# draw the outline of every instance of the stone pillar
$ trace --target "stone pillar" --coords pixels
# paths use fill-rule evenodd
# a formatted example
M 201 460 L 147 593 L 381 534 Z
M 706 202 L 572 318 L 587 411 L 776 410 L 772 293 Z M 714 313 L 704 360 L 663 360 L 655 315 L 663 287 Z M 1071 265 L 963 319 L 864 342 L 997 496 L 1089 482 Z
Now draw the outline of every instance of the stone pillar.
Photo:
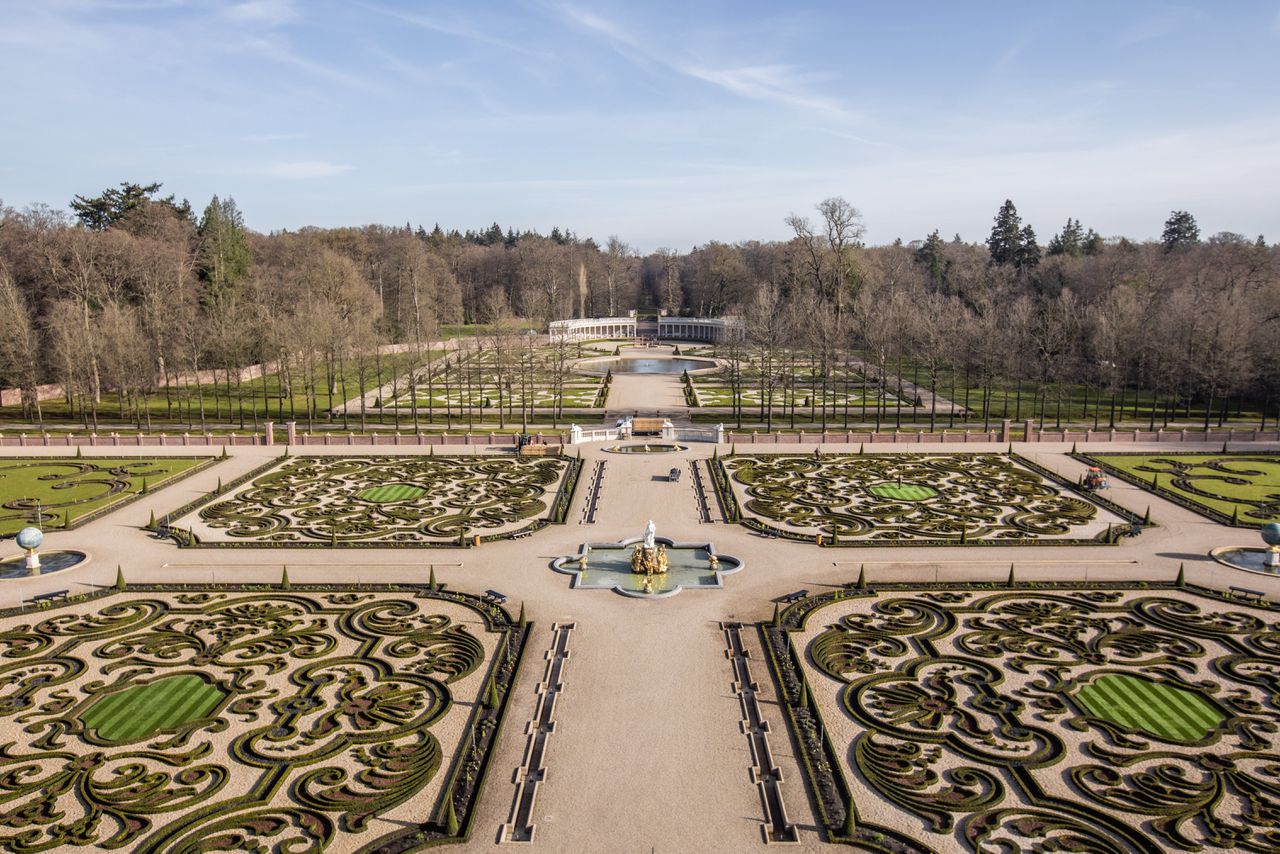
M 724 444 L 726 441 L 725 429 L 723 423 L 721 423 L 716 425 L 716 444 Z
M 1034 420 L 1029 418 L 1024 420 L 1023 431 L 1024 436 L 1023 440 L 1027 442 L 1033 441 L 1032 436 L 1033 436 Z
M 269 446 L 274 444 L 274 422 L 270 421 L 266 421 L 264 424 L 264 444 Z
M 1007 445 L 1011 440 L 1011 419 L 1005 418 L 1001 420 L 1000 437 L 1000 442 Z
M 570 430 L 570 444 L 576 445 L 582 443 L 582 428 L 576 424 L 572 424 Z
M 296 421 L 290 421 L 285 424 L 287 433 L 286 440 L 286 445 L 293 445 L 297 443 L 297 426 Z

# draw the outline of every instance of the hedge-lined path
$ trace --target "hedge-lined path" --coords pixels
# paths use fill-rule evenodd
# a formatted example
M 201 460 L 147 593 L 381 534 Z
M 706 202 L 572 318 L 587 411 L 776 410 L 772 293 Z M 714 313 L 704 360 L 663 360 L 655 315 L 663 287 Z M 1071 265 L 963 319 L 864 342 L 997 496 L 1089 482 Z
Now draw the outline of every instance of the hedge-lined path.
M 523 600 L 536 626 L 528 648 L 532 663 L 548 648 L 553 621 L 575 621 L 573 655 L 557 710 L 556 740 L 535 809 L 538 849 L 545 851 L 649 850 L 765 850 L 758 828 L 764 814 L 748 775 L 752 763 L 739 729 L 740 712 L 718 622 L 768 620 L 776 597 L 803 588 L 818 592 L 856 577 L 858 563 L 865 562 L 870 580 L 1004 580 L 1013 561 L 1020 581 L 1068 579 L 1171 579 L 1182 561 L 1189 580 L 1212 587 L 1244 586 L 1280 600 L 1280 580 L 1223 568 L 1205 556 L 1215 545 L 1257 546 L 1256 532 L 1225 527 L 1118 481 L 1105 496 L 1141 514 L 1149 504 L 1157 526 L 1115 547 L 993 547 L 833 549 L 760 537 L 737 525 L 699 523 L 686 461 L 710 457 L 713 446 L 697 443 L 683 453 L 635 457 L 605 453 L 601 444 L 581 447 L 586 469 L 607 458 L 608 471 L 597 524 L 577 525 L 587 493 L 585 477 L 564 526 L 551 526 L 526 539 L 483 544 L 479 549 L 373 549 L 349 551 L 271 549 L 181 550 L 140 530 L 152 510 L 161 515 L 280 455 L 284 447 L 234 447 L 227 460 L 70 532 L 49 531 L 45 549 L 83 548 L 94 557 L 84 568 L 0 583 L 0 605 L 11 606 L 33 593 L 113 583 L 118 563 L 130 582 L 215 581 L 219 583 L 279 581 L 281 565 L 288 564 L 291 581 L 424 581 L 432 561 L 439 581 L 469 592 L 502 591 L 515 611 Z M 686 591 L 669 600 L 643 602 L 599 590 L 571 591 L 568 577 L 549 570 L 550 559 L 575 552 L 580 542 L 638 536 L 650 517 L 662 537 L 707 540 L 747 563 L 720 591 Z M 521 728 L 543 668 L 525 666 L 482 798 L 473 839 L 462 850 L 492 849 L 513 797 L 511 774 L 520 763 L 525 741 Z M 788 737 L 777 737 L 772 745 L 788 785 L 782 790 L 790 818 L 799 825 L 802 850 L 841 850 L 821 842 Z M 1014 451 L 1073 480 L 1084 470 L 1063 445 L 1014 443 Z M 776 733 L 785 734 L 770 679 L 761 668 L 762 711 Z M 668 379 L 679 392 L 679 377 L 632 377 L 659 390 Z M 685 470 L 678 485 L 653 479 L 675 465 Z M 777 445 L 769 451 L 812 453 L 813 445 Z M 406 454 L 404 446 L 361 450 L 361 454 Z M 954 445 L 920 445 L 912 451 L 953 452 Z M 747 631 L 754 659 L 764 664 L 755 633 Z M 308 448 L 307 454 L 342 454 L 343 448 Z M 1001 452 L 1005 445 L 974 445 L 965 450 Z M 182 448 L 163 448 L 147 452 L 182 455 Z M 823 450 L 857 452 L 857 447 L 823 446 Z M 1079 450 L 1117 449 L 1098 442 Z M 478 447 L 456 449 L 463 454 L 489 452 Z

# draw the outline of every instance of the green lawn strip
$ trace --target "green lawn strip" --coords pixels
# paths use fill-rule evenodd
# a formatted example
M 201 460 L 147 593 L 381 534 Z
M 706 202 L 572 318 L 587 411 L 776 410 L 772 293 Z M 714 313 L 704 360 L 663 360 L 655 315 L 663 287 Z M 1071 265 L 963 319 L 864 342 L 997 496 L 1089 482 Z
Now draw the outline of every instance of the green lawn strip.
M 34 508 L 16 508 L 13 503 L 23 500 L 39 502 L 46 526 L 61 526 L 69 518 L 72 526 L 86 517 L 142 495 L 142 481 L 146 481 L 148 492 L 213 462 L 209 457 L 59 457 L 54 458 L 0 458 L 0 536 L 11 535 L 34 521 Z M 121 478 L 127 483 L 123 489 L 116 489 Z

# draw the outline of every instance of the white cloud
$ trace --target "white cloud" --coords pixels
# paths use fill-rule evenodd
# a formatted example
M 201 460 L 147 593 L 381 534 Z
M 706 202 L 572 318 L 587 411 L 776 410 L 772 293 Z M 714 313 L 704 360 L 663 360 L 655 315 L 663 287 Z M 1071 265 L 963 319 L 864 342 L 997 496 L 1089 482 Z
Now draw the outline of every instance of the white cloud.
M 271 177 L 296 180 L 330 177 L 350 171 L 353 167 L 349 165 L 339 164 L 327 161 L 293 161 L 273 164 L 262 170 L 262 174 Z
M 273 26 L 290 22 L 299 16 L 292 0 L 243 0 L 226 8 L 223 13 L 230 19 L 241 22 Z
M 837 100 L 818 93 L 814 88 L 821 76 L 802 71 L 794 65 L 784 64 L 737 65 L 683 60 L 654 49 L 651 42 L 639 40 L 621 26 L 593 12 L 563 4 L 558 7 L 565 16 L 578 25 L 605 38 L 613 49 L 625 58 L 639 65 L 656 65 L 697 80 L 714 85 L 732 94 L 752 100 L 769 101 L 791 107 L 820 112 L 841 120 L 853 118 L 848 110 Z

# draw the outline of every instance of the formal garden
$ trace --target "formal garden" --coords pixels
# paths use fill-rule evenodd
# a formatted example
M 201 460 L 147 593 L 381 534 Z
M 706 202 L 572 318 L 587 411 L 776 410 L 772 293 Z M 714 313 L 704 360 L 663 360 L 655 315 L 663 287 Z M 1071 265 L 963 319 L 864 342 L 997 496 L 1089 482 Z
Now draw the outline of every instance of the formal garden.
M 1280 753 L 1275 750 L 1280 719 L 1274 676 L 1280 668 L 1276 606 L 1232 599 L 1211 591 L 1178 582 L 1129 585 L 917 586 L 857 584 L 796 602 L 760 628 L 828 839 L 884 852 L 1011 851 L 1165 852 L 1227 849 L 1256 852 L 1280 850 Z
M 966 545 L 1110 543 L 1143 520 L 1105 500 L 1074 493 L 1070 483 L 1016 455 L 983 453 L 919 454 L 908 453 L 836 454 L 815 452 L 811 454 L 735 454 L 711 459 L 712 481 L 727 518 L 766 534 L 830 545 Z
M 136 851 L 405 851 L 469 834 L 479 791 L 522 655 L 527 627 L 500 608 L 470 596 L 419 586 L 290 586 L 286 580 L 272 588 L 159 586 L 107 590 L 52 609 L 0 614 L 6 688 L 0 706 L 6 742 L 0 758 L 0 847 L 17 852 L 96 847 Z
M 739 354 L 741 367 L 736 380 L 738 402 L 745 407 L 760 409 L 770 405 L 780 414 L 795 408 L 806 414 L 810 406 L 835 410 L 856 409 L 860 414 L 863 408 L 914 406 L 915 399 L 904 401 L 891 390 L 868 378 L 862 370 L 853 365 L 836 365 L 823 373 L 815 366 L 799 357 L 789 361 L 779 361 L 770 372 L 763 371 L 761 363 L 747 354 Z M 727 407 L 735 405 L 735 381 L 730 371 L 690 378 L 691 404 L 704 407 Z M 683 352 L 692 354 L 692 348 Z
M 1280 454 L 1263 452 L 1197 453 L 1097 453 L 1076 455 L 1080 460 L 1102 467 L 1126 481 L 1141 487 L 1217 521 L 1244 527 L 1254 527 L 1267 523 L 1280 521 Z
M 28 525 L 50 529 L 74 527 L 171 482 L 212 464 L 215 460 L 209 457 L 28 457 L 0 459 L 0 536 L 11 536 Z
M 279 458 L 155 522 L 155 526 L 187 546 L 371 547 L 464 546 L 531 533 L 546 525 L 564 522 L 576 485 L 582 460 L 568 457 L 450 456 L 428 454 L 412 456 L 287 456 Z
M 611 354 L 624 342 L 605 341 L 575 342 L 561 346 L 549 346 L 517 341 L 505 348 L 487 347 L 457 351 L 436 362 L 430 369 L 419 373 L 412 388 L 405 382 L 374 403 L 390 412 L 414 409 L 452 411 L 461 417 L 466 410 L 474 410 L 473 416 L 498 415 L 499 407 L 509 416 L 523 409 L 597 408 L 605 405 L 609 386 L 604 378 L 571 372 L 570 368 L 578 359 Z

